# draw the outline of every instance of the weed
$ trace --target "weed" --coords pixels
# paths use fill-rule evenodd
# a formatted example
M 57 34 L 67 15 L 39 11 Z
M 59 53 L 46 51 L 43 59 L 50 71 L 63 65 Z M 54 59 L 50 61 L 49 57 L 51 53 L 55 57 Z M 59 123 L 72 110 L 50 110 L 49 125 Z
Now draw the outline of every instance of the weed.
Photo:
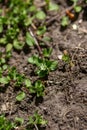
M 25 76 L 18 73 L 15 67 L 11 67 L 13 68 L 9 68 L 8 76 L 11 77 L 9 78 L 15 82 L 14 86 L 19 87 L 21 87 L 24 81 Z
M 5 85 L 9 83 L 10 82 L 10 78 L 7 76 L 8 77 L 3 76 L 1 77 L 0 78 L 0 83 Z
M 47 121 L 43 119 L 44 118 L 40 115 L 39 115 L 37 111 L 36 111 L 33 116 L 31 116 L 29 117 L 29 121 L 28 125 L 31 127 L 37 127 L 39 124 L 39 126 L 44 125 L 48 124 L 47 123 Z
M 20 102 L 21 101 L 26 97 L 24 96 L 26 96 L 24 92 L 20 92 L 16 97 L 16 100 Z
M 30 93 L 34 94 L 32 93 L 36 94 L 37 97 L 44 96 L 44 91 L 45 87 L 40 80 L 38 80 L 32 85 L 30 81 L 31 80 L 26 79 L 25 82 L 26 87 L 29 89 Z
M 52 71 L 56 69 L 57 67 L 57 63 L 58 65 L 57 61 L 52 61 L 47 59 L 43 59 L 36 55 L 33 56 L 29 58 L 28 57 L 28 62 L 37 66 L 36 73 L 39 77 L 44 77 L 48 75 L 50 71 Z M 47 50 L 45 53 L 46 55 Z
M 62 57 L 62 60 L 65 62 L 69 63 L 70 61 L 70 57 L 67 51 L 65 51 Z
M 63 16 L 65 17 L 62 17 L 61 24 L 63 27 L 67 26 L 69 23 L 69 18 L 67 16 Z
M 47 8 L 49 11 L 58 10 L 59 8 L 58 4 L 56 4 L 52 2 L 49 0 L 45 0 Z
M 4 115 L 1 115 L 0 118 L 0 130 L 12 130 L 10 129 L 14 128 L 15 125 L 13 125 L 15 124 L 11 122 L 6 119 Z
M 35 6 L 33 2 L 34 1 L 28 1 L 24 2 L 26 1 L 15 0 L 17 1 L 13 0 L 9 0 L 9 2 L 7 2 L 6 9 L 4 10 L 1 10 L 0 23 L 0 35 L 1 39 L 0 40 L 0 44 L 6 46 L 6 52 L 11 51 L 11 50 L 13 47 L 17 50 L 22 50 L 26 42 L 29 45 L 31 45 L 31 43 L 35 43 L 33 41 L 33 38 L 28 34 L 28 30 L 26 29 L 33 23 L 31 22 L 35 20 L 33 19 L 38 19 L 42 20 L 46 18 L 46 15 L 43 10 L 38 10 Z M 1 5 L 3 2 L 4 1 L 0 1 Z M 3 16 L 3 11 L 4 11 L 4 15 Z
M 15 123 L 19 125 L 22 125 L 24 123 L 24 119 L 19 117 L 15 117 Z

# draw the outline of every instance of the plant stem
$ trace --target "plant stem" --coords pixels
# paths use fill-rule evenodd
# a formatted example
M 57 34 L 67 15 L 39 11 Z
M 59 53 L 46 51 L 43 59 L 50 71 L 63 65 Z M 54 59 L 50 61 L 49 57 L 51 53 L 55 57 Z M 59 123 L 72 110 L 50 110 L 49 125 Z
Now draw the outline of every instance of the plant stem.
M 39 130 L 36 124 L 34 124 L 34 125 L 36 129 L 37 130 Z
M 42 52 L 42 50 L 34 34 L 31 28 L 29 28 L 29 31 L 32 37 L 33 37 L 38 50 L 41 57 L 43 57 Z

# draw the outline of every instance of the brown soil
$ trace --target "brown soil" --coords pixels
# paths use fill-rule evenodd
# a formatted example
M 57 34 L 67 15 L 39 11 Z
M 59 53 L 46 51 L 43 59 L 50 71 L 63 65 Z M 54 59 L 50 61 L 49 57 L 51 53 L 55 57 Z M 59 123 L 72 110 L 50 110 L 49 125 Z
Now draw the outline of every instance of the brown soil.
M 21 102 L 20 103 L 16 102 L 16 96 L 19 91 L 14 91 L 13 87 L 9 86 L 5 91 L 0 93 L 0 114 L 5 113 L 7 118 L 14 120 L 15 117 L 23 117 L 25 120 L 25 125 L 27 121 L 29 116 L 31 115 L 37 110 L 43 115 L 46 120 L 48 120 L 48 124 L 46 128 L 43 128 L 43 130 L 87 130 L 87 30 L 87 22 L 83 18 L 83 13 L 82 11 L 78 18 L 75 22 L 70 24 L 65 30 L 61 31 L 60 27 L 60 23 L 56 19 L 48 28 L 48 34 L 52 37 L 53 41 L 49 46 L 53 48 L 53 52 L 51 58 L 54 59 L 58 60 L 58 69 L 55 71 L 50 73 L 48 77 L 47 84 L 45 91 L 45 97 L 44 95 L 43 99 L 35 98 L 32 99 L 32 97 L 27 91 L 26 94 L 26 98 Z M 27 63 L 27 58 L 37 51 L 35 47 L 31 50 L 33 51 L 27 50 L 27 52 L 23 51 L 19 53 L 18 53 L 13 50 L 12 57 L 9 62 L 10 66 L 16 66 L 19 72 L 24 74 L 28 77 L 33 81 L 37 78 L 32 74 L 32 72 L 34 68 L 33 66 Z M 65 50 L 69 53 L 71 58 L 74 65 L 72 67 L 68 64 L 58 59 L 59 55 L 63 54 L 64 49 Z M 72 25 L 75 24 L 79 27 L 78 28 L 77 30 L 73 30 Z M 63 9 L 67 6 L 65 3 L 62 6 Z

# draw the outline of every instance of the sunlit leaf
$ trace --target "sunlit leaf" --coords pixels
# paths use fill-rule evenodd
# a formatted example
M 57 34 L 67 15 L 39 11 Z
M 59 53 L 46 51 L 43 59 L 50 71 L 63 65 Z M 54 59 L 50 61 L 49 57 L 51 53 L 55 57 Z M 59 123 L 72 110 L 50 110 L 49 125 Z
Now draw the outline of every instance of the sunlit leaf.
M 35 42 L 33 38 L 28 31 L 26 34 L 26 41 L 27 45 L 32 46 L 36 43 Z
M 46 14 L 42 11 L 38 11 L 36 14 L 36 18 L 42 20 L 44 20 L 46 18 Z
M 18 101 L 22 101 L 25 97 L 26 96 L 24 92 L 20 92 L 16 97 L 17 102 Z

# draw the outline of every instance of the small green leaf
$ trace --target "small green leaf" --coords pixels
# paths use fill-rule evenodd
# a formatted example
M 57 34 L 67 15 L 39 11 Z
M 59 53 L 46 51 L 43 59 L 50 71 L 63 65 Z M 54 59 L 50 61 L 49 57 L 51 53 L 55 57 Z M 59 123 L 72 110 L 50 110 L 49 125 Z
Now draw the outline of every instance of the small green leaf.
M 3 26 L 4 25 L 0 24 L 0 33 L 4 32 L 3 31 Z
M 48 8 L 50 11 L 57 10 L 59 9 L 59 6 L 57 4 L 50 2 Z
M 24 45 L 24 43 L 19 41 L 15 39 L 13 42 L 13 47 L 18 50 L 22 50 Z
M 39 114 L 38 114 L 37 110 L 33 115 L 34 116 L 30 116 L 29 119 L 29 123 L 27 124 L 32 125 L 36 125 L 34 124 L 39 125 L 46 125 L 47 123 L 47 121 L 43 118 L 44 117 Z
M 42 41 L 46 42 L 50 42 L 52 39 L 50 37 L 46 36 L 44 37 L 43 37 Z
M 69 18 L 67 16 L 63 16 L 65 17 L 62 17 L 61 25 L 64 27 L 68 25 L 69 23 Z
M 42 20 L 44 20 L 46 18 L 46 14 L 42 11 L 38 11 L 36 14 L 36 18 Z
M 36 72 L 37 75 L 41 78 L 42 78 L 48 75 L 49 72 L 47 68 L 44 70 L 39 70 L 39 68 Z
M 17 123 L 23 124 L 24 123 L 24 119 L 22 118 L 16 117 L 15 120 Z
M 2 37 L 1 39 L 0 37 L 0 43 L 1 45 L 5 45 L 7 42 L 6 37 Z
M 10 80 L 9 77 L 1 77 L 0 79 L 0 83 L 4 84 L 8 84 Z
M 51 61 L 50 70 L 53 71 L 57 68 L 58 64 L 58 62 L 56 61 Z
M 29 11 L 31 12 L 35 12 L 36 10 L 36 6 L 32 5 L 31 7 L 30 5 Z
M 35 90 L 35 91 L 37 95 L 37 97 L 43 96 L 44 94 L 44 86 L 40 80 L 37 80 L 35 83 L 35 88 L 34 86 Z
M 26 41 L 27 45 L 32 46 L 36 43 L 35 42 L 33 38 L 28 31 L 26 34 Z
M 41 60 L 40 59 L 38 56 L 39 55 L 33 55 L 32 57 L 28 58 L 28 62 L 32 64 L 38 65 Z
M 81 12 L 82 8 L 81 6 L 75 6 L 74 9 L 76 13 L 77 13 Z
M 10 43 L 9 42 L 6 46 L 6 52 L 10 52 L 12 48 L 12 44 Z
M 49 5 L 50 1 L 51 0 L 45 0 L 46 4 Z
M 25 79 L 25 84 L 27 88 L 28 88 L 32 86 L 31 81 L 29 79 Z
M 37 94 L 35 95 L 38 97 L 45 95 L 44 94 L 44 87 L 45 87 L 40 80 L 37 80 L 33 86 L 29 87 L 30 94 L 31 93 Z
M 26 96 L 24 92 L 20 92 L 16 97 L 17 102 L 18 101 L 22 101 L 25 97 Z
M 32 64 L 35 64 L 34 57 L 33 55 L 32 57 L 28 58 L 28 62 Z
M 5 64 L 2 66 L 3 70 L 6 70 L 8 66 L 9 65 Z
M 31 25 L 34 18 L 35 17 L 28 17 L 24 20 L 24 24 L 27 28 L 27 26 Z
M 52 48 L 45 48 L 43 51 L 44 58 L 45 57 L 50 57 L 50 56 L 52 52 Z
M 65 53 L 62 57 L 62 60 L 66 62 L 69 62 L 70 60 L 70 58 L 68 54 L 66 56 Z
M 46 31 L 46 26 L 42 26 L 38 28 L 37 33 L 39 35 L 43 35 Z
M 6 119 L 4 115 L 0 115 L 0 130 L 12 130 L 15 126 L 15 124 L 7 119 Z
M 1 58 L 0 61 L 2 64 L 6 63 L 6 62 L 5 58 Z

